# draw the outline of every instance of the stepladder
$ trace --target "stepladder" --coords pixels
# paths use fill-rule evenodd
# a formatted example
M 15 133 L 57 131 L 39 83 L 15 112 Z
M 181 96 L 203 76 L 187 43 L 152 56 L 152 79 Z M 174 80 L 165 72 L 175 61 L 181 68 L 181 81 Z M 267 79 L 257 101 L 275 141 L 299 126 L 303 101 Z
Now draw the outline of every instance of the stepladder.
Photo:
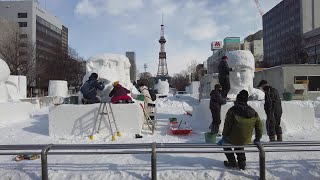
M 143 103 L 139 103 L 142 109 L 144 117 L 144 121 L 145 120 L 143 125 L 148 127 L 152 134 L 154 134 L 155 128 L 155 123 L 154 114 L 153 116 L 149 113 L 148 113 L 146 109 L 142 104 Z
M 90 140 L 93 140 L 93 136 L 95 133 L 99 134 L 101 128 L 102 120 L 107 128 L 108 127 L 109 127 L 111 135 L 111 140 L 113 141 L 115 140 L 115 136 L 119 136 L 120 137 L 121 135 L 117 125 L 115 117 L 113 112 L 111 103 L 107 102 L 101 102 L 99 106 L 98 112 L 94 121 L 94 125 L 90 136 Z

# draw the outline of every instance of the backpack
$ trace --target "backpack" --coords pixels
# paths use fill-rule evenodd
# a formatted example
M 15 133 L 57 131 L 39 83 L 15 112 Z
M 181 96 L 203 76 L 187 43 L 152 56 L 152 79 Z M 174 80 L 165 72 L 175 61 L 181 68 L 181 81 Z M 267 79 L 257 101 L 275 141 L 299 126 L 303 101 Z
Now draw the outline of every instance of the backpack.
M 90 80 L 87 81 L 81 86 L 80 91 L 83 95 L 86 95 L 90 93 L 90 91 L 91 91 L 95 88 L 90 89 L 90 88 L 92 85 L 94 81 L 88 81 Z
M 157 97 L 156 98 L 156 94 L 154 90 L 152 89 L 148 89 L 150 96 L 152 101 L 155 101 Z

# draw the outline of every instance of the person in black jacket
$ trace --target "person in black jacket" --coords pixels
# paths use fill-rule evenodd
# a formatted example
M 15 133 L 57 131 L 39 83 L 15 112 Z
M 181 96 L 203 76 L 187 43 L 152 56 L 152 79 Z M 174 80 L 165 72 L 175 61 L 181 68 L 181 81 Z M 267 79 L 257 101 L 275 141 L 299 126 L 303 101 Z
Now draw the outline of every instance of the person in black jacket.
M 229 71 L 232 71 L 231 67 L 230 69 L 227 62 L 228 57 L 227 56 L 223 56 L 218 66 L 218 70 L 219 76 L 218 74 L 219 82 L 222 87 L 222 91 L 221 93 L 224 98 L 227 98 L 228 93 L 230 90 L 230 84 L 229 75 Z
M 262 88 L 262 89 L 265 93 L 265 102 L 264 107 L 266 115 L 267 115 L 266 126 L 267 131 L 270 141 L 275 141 L 277 135 L 277 141 L 282 141 L 282 129 L 280 125 L 281 121 L 282 111 L 281 100 L 278 91 L 274 88 L 269 85 L 268 85 L 266 80 L 263 80 L 259 82 L 258 88 Z
M 89 78 L 85 84 L 87 83 L 89 86 L 89 91 L 85 94 L 83 94 L 83 104 L 90 104 L 99 103 L 101 98 L 97 97 L 97 89 L 102 90 L 103 90 L 105 86 L 102 82 L 98 82 L 97 80 L 98 78 L 98 74 L 96 73 L 92 73 Z
M 222 97 L 222 96 L 220 93 L 222 89 L 221 85 L 220 84 L 216 84 L 214 90 L 213 89 L 210 93 L 210 108 L 212 115 L 212 123 L 210 127 L 211 131 L 211 133 L 218 134 L 219 130 L 219 127 L 221 123 L 221 105 L 226 104 L 226 99 Z

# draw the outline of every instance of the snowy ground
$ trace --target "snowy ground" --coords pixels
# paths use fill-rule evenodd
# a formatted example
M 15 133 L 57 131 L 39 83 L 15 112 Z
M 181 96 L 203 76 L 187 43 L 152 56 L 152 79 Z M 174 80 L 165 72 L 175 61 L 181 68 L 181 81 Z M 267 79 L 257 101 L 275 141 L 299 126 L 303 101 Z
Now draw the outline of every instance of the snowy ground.
M 94 140 L 90 141 L 88 137 L 81 137 L 66 139 L 56 139 L 48 136 L 48 108 L 42 109 L 33 116 L 33 118 L 17 124 L 8 123 L 4 120 L 0 120 L 0 131 L 1 135 L 0 144 L 47 144 L 51 143 L 56 144 L 61 143 L 65 144 L 72 143 L 149 143 L 153 142 L 162 143 L 204 143 L 204 139 L 203 132 L 194 132 L 188 136 L 174 136 L 169 134 L 168 117 L 174 117 L 188 121 L 192 121 L 192 117 L 185 114 L 185 110 L 192 110 L 192 106 L 197 105 L 197 101 L 188 95 L 181 95 L 177 96 L 170 96 L 164 99 L 158 99 L 158 120 L 157 129 L 154 135 L 144 132 L 142 139 L 136 139 L 128 136 L 122 131 L 122 137 L 118 138 L 116 142 L 110 142 L 110 138 L 95 136 Z M 49 179 L 57 180 L 68 179 L 150 179 L 151 173 L 150 154 L 142 155 L 106 155 L 102 156 L 92 155 L 88 155 L 74 156 L 70 155 L 60 156 L 49 156 Z M 247 169 L 243 171 L 232 169 L 227 169 L 222 165 L 226 157 L 222 154 L 158 154 L 157 159 L 157 163 L 158 179 L 250 179 L 259 179 L 259 163 L 258 154 L 254 153 L 247 153 Z M 267 179 L 320 179 L 320 152 L 293 152 L 291 153 L 267 153 L 266 156 Z M 34 179 L 41 179 L 41 169 L 40 160 L 16 162 L 11 160 L 13 156 L 0 156 L 0 179 L 19 179 L 23 180 Z M 313 129 L 306 131 L 297 131 L 284 134 L 284 140 L 289 141 L 318 141 L 320 136 L 320 118 L 317 118 Z M 268 141 L 265 135 L 261 141 Z

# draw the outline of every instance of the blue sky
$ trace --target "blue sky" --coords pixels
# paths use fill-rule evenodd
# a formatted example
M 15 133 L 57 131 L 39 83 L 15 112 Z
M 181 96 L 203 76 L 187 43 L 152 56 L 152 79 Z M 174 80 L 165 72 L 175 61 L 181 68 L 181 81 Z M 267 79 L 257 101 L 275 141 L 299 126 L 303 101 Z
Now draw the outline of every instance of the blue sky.
M 143 65 L 146 62 L 148 66 L 147 71 L 156 74 L 157 72 L 159 45 L 158 41 L 160 34 L 161 14 L 164 13 L 165 36 L 167 40 L 166 46 L 168 70 L 170 75 L 181 72 L 194 60 L 201 63 L 213 53 L 210 50 L 210 42 L 217 40 L 222 40 L 228 36 L 240 36 L 242 39 L 248 35 L 262 28 L 262 19 L 253 0 L 39 0 L 41 6 L 59 18 L 69 30 L 69 45 L 77 50 L 81 56 L 88 58 L 93 55 L 101 53 L 112 53 L 125 54 L 126 51 L 136 51 L 137 65 L 139 72 L 144 72 Z M 282 0 L 260 0 L 261 9 L 266 12 Z

